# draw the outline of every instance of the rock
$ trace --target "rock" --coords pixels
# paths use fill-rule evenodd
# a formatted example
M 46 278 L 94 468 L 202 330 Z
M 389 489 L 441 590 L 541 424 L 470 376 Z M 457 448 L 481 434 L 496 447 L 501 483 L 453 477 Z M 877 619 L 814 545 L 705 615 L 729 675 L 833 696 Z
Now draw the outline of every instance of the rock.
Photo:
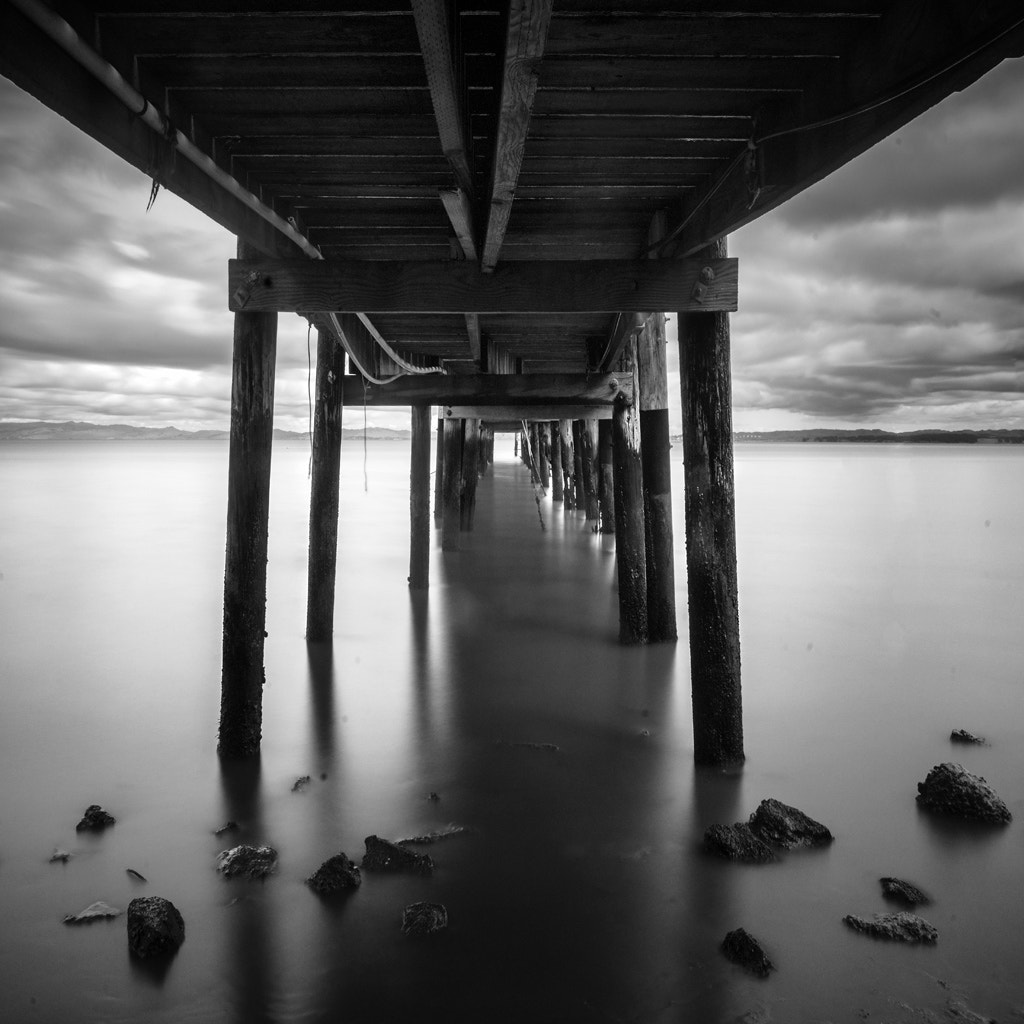
M 86 810 L 83 817 L 76 827 L 76 831 L 100 831 L 116 823 L 116 819 L 98 805 L 90 805 Z
M 312 782 L 310 775 L 306 775 L 296 779 L 291 789 L 292 792 L 299 792 Z
M 845 916 L 842 921 L 853 929 L 876 938 L 914 944 L 925 943 L 932 944 L 937 941 L 938 933 L 934 927 L 921 918 L 908 912 L 877 914 L 870 920 L 852 915 Z
M 704 833 L 704 848 L 717 856 L 746 863 L 766 863 L 774 860 L 775 856 L 770 847 L 754 834 L 746 823 L 737 823 L 731 826 L 723 825 L 712 825 Z
M 98 920 L 115 918 L 124 912 L 101 901 L 96 901 L 77 914 L 68 915 L 63 918 L 63 924 L 74 924 L 91 923 Z
M 969 773 L 959 764 L 946 763 L 935 766 L 929 773 L 924 782 L 918 784 L 917 802 L 923 807 L 942 814 L 980 821 L 1003 824 L 1009 822 L 1012 816 L 1006 805 L 995 793 L 984 778 Z
M 447 927 L 448 923 L 448 915 L 445 906 L 440 904 L 424 902 L 416 902 L 405 907 L 403 913 L 402 931 L 406 934 L 425 935 L 437 932 Z
M 720 948 L 730 961 L 761 977 L 766 977 L 775 967 L 758 941 L 741 927 L 728 933 L 722 943 Z
M 216 836 L 220 836 L 227 833 L 236 831 L 239 827 L 237 823 L 233 821 L 229 821 L 212 832 Z
M 437 792 L 431 791 L 428 796 L 427 799 L 432 802 L 439 802 L 441 799 L 440 795 Z
M 135 881 L 145 883 L 148 881 L 141 873 L 131 868 L 126 868 L 126 874 Z
M 268 846 L 255 847 L 243 844 L 219 854 L 217 860 L 217 870 L 227 878 L 244 877 L 251 879 L 263 879 L 275 870 L 278 856 L 277 851 Z
M 910 883 L 900 879 L 889 877 L 882 877 L 880 881 L 883 894 L 886 898 L 902 902 L 909 905 L 927 904 L 931 902 L 929 897 L 922 891 Z
M 127 920 L 128 941 L 130 952 L 137 957 L 146 958 L 175 952 L 184 941 L 184 923 L 181 914 L 171 902 L 159 896 L 134 898 L 128 905 Z
M 49 859 L 49 863 L 57 863 L 57 862 L 66 864 L 71 858 L 74 855 L 70 852 L 59 848 L 56 848 Z
M 428 855 L 418 853 L 389 841 L 373 835 L 365 838 L 366 852 L 361 862 L 362 868 L 369 871 L 390 872 L 406 872 L 424 875 L 431 875 L 434 867 L 432 859 Z
M 329 896 L 356 889 L 361 883 L 361 875 L 358 867 L 342 852 L 325 861 L 305 882 L 319 896 Z
M 750 830 L 768 845 L 789 849 L 803 846 L 812 847 L 825 845 L 834 841 L 829 829 L 797 809 L 770 797 L 763 801 L 749 819 Z
M 397 840 L 397 845 L 401 846 L 431 844 L 456 835 L 466 834 L 471 831 L 468 827 L 451 823 L 442 829 L 433 831 L 422 835 Z
M 979 745 L 987 745 L 985 738 L 977 736 L 963 729 L 954 729 L 950 735 L 950 741 L 955 743 Z

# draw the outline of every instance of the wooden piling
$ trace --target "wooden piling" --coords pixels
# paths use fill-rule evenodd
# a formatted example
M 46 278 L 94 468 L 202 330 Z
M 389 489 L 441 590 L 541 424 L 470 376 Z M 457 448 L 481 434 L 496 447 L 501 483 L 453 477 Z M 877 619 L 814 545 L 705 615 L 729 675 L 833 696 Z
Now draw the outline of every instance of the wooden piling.
M 537 424 L 538 453 L 539 471 L 541 485 L 546 492 L 551 487 L 550 459 L 550 425 L 545 421 Z
M 599 501 L 600 515 L 600 531 L 605 534 L 614 534 L 615 530 L 614 480 L 612 446 L 612 420 L 601 420 L 598 424 Z
M 599 518 L 599 481 L 598 458 L 598 422 L 595 418 L 580 421 L 581 456 L 586 504 L 586 520 L 597 524 Z
M 730 337 L 728 313 L 698 313 L 679 315 L 679 339 L 683 426 L 686 540 L 691 673 L 695 762 L 716 765 L 736 764 L 744 761 L 741 689 L 731 402 Z M 726 255 L 725 239 L 702 251 L 710 258 Z
M 410 514 L 410 570 L 408 580 L 411 589 L 426 589 L 429 585 L 429 566 L 431 533 L 430 510 L 430 405 L 422 402 L 411 405 Z
M 306 640 L 313 642 L 329 640 L 333 634 L 337 549 L 340 467 L 342 439 L 342 399 L 345 356 L 343 348 L 329 332 L 317 331 L 316 391 L 312 442 L 308 564 L 307 577 Z
M 644 527 L 641 443 L 638 409 L 635 398 L 631 402 L 621 401 L 616 404 L 612 421 L 614 476 L 614 500 L 616 523 L 616 553 L 620 622 L 620 642 L 627 644 L 644 643 L 647 637 L 647 593 Z M 631 339 L 623 349 L 623 371 L 634 373 L 634 396 L 636 392 L 636 342 Z
M 442 551 L 458 551 L 461 513 L 463 423 L 461 419 L 445 418 L 443 434 L 442 531 Z
M 436 427 L 436 441 L 434 487 L 434 516 L 435 524 L 441 522 L 443 510 L 443 456 L 444 446 L 443 442 L 444 426 L 444 417 L 438 417 Z
M 558 421 L 552 421 L 548 426 L 550 440 L 551 460 L 552 495 L 555 502 L 562 502 L 564 489 L 562 458 L 562 447 Z
M 238 313 L 234 321 L 223 627 L 221 703 L 218 753 L 228 758 L 257 756 L 260 750 L 264 669 L 268 520 L 274 397 L 277 313 Z M 237 257 L 244 259 L 258 255 L 252 248 L 239 240 Z
M 646 551 L 648 642 L 676 641 L 677 637 L 671 486 L 671 455 L 664 314 L 656 313 L 649 320 L 638 341 L 638 376 L 640 391 L 640 423 L 642 452 Z
M 572 423 L 569 419 L 559 420 L 559 430 L 561 446 L 561 455 L 564 480 L 563 497 L 563 507 L 566 512 L 575 508 L 575 456 L 573 440 Z
M 467 532 L 472 531 L 475 512 L 476 489 L 479 476 L 480 446 L 480 419 L 465 419 L 464 423 L 462 461 L 462 489 L 460 505 L 460 530 Z
M 574 505 L 576 509 L 586 510 L 586 481 L 583 462 L 582 420 L 572 420 L 573 449 L 573 476 L 575 488 L 574 499 Z

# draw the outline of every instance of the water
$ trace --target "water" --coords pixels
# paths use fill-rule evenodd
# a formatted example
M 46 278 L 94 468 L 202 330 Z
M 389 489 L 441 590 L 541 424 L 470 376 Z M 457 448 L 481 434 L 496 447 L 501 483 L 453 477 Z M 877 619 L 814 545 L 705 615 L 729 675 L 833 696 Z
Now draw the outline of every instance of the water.
M 227 447 L 216 443 L 8 444 L 0 447 L 0 981 L 0 1018 L 20 1022 L 723 1021 L 918 1020 L 907 1006 L 941 1012 L 953 996 L 999 1020 L 1024 1012 L 1020 933 L 1024 910 L 1024 633 L 1019 626 L 1024 584 L 1024 449 L 750 445 L 737 447 L 738 540 L 748 765 L 735 777 L 692 768 L 680 490 L 676 495 L 680 645 L 619 648 L 612 544 L 546 498 L 541 532 L 531 489 L 507 442 L 479 491 L 476 529 L 458 554 L 433 553 L 429 594 L 408 593 L 408 446 L 371 443 L 364 491 L 362 446 L 345 449 L 335 644 L 307 649 L 304 627 L 308 450 L 279 444 L 273 456 L 263 757 L 257 766 L 220 766 L 216 754 Z M 710 860 L 699 849 L 705 826 L 744 818 L 768 795 L 799 806 L 833 828 L 835 844 L 759 869 Z M 429 848 L 438 865 L 433 879 L 366 876 L 359 891 L 339 905 L 321 904 L 302 880 L 338 849 L 360 858 L 365 835 L 415 836 L 452 822 L 474 829 Z M 71 929 L 60 918 L 100 898 L 121 907 L 141 893 L 170 897 L 186 919 L 186 944 L 162 970 L 142 967 L 128 957 L 123 919 Z M 915 783 L 946 759 L 986 776 L 1015 814 L 1007 829 L 978 831 L 919 814 Z M 890 873 L 912 880 L 936 898 L 922 913 L 941 933 L 936 948 L 889 947 L 849 932 L 840 918 L 885 910 L 877 879 Z M 280 871 L 265 884 L 223 881 L 212 868 L 222 842 L 211 831 L 231 818 L 242 825 L 236 841 L 269 842 L 281 851 Z M 766 982 L 744 975 L 716 950 L 723 936 L 739 925 L 761 938 L 780 969 Z M 399 932 L 402 906 L 420 898 L 446 903 L 452 925 L 432 941 L 412 941 Z M 74 825 L 89 803 L 102 803 L 119 821 L 101 836 L 76 835 Z M 952 747 L 947 734 L 958 726 L 989 737 L 985 748 Z M 67 865 L 47 863 L 56 846 L 75 853 Z M 294 794 L 291 783 L 309 773 L 313 783 Z

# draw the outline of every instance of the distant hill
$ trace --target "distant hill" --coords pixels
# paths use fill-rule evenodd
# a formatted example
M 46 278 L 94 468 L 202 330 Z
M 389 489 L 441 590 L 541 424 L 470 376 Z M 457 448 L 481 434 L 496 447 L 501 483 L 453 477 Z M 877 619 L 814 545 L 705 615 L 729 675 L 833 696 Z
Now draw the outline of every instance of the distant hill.
M 821 429 L 750 432 L 736 432 L 735 440 L 744 442 L 873 443 L 956 444 L 1024 444 L 1024 430 L 1009 429 L 975 430 L 924 430 L 901 432 L 893 432 L 875 429 L 845 430 L 825 428 Z
M 102 425 L 76 421 L 58 422 L 36 421 L 32 422 L 0 422 L 0 440 L 83 441 L 131 440 L 150 441 L 226 441 L 230 433 L 225 430 L 184 431 L 174 427 L 147 428 L 123 424 Z M 411 438 L 410 431 L 367 426 L 365 436 L 370 440 L 403 440 Z M 274 440 L 308 442 L 308 433 L 274 428 Z M 343 438 L 349 440 L 360 439 L 365 435 L 362 428 L 343 429 Z

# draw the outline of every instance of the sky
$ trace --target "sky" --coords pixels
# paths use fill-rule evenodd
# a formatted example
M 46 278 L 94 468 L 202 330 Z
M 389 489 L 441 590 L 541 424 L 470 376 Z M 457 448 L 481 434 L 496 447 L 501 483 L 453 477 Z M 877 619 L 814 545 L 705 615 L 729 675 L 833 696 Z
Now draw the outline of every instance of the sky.
M 795 199 L 730 236 L 729 251 L 740 263 L 739 311 L 731 317 L 734 429 L 741 431 L 830 427 L 891 429 L 1024 428 L 1024 58 L 1005 63 Z M 236 247 L 232 235 L 166 191 L 147 214 L 150 180 L 0 77 L 0 420 L 45 420 L 226 429 L 229 421 L 232 317 L 226 308 L 226 266 Z M 307 323 L 295 315 L 280 315 L 275 415 L 279 427 L 305 431 L 308 421 Z M 408 410 L 372 410 L 368 421 L 379 426 L 408 427 Z M 670 343 L 670 386 L 677 395 L 675 346 Z M 670 400 L 673 432 L 680 430 L 679 399 Z

